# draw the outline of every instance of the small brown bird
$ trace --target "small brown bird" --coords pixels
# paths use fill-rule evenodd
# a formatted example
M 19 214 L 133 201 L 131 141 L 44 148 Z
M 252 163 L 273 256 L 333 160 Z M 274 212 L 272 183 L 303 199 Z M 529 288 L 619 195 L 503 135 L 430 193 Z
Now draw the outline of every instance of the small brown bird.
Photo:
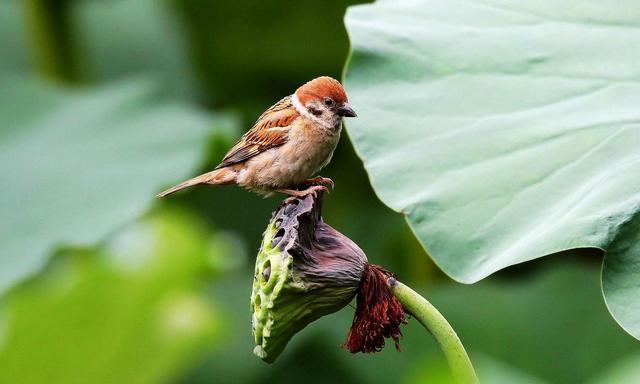
M 255 192 L 268 195 L 274 192 L 280 192 L 294 196 L 303 196 L 327 187 L 321 184 L 334 184 L 330 179 L 321 177 L 309 178 L 329 163 L 339 140 L 343 117 L 355 117 L 356 113 L 350 106 L 344 89 L 338 81 L 330 77 L 323 76 L 312 80 L 298 88 L 295 93 L 282 99 L 263 113 L 252 127 L 225 156 L 221 163 L 212 171 L 190 179 L 157 195 L 161 197 L 197 184 L 207 184 L 218 185 L 235 184 Z M 307 189 L 298 190 L 302 186 Z

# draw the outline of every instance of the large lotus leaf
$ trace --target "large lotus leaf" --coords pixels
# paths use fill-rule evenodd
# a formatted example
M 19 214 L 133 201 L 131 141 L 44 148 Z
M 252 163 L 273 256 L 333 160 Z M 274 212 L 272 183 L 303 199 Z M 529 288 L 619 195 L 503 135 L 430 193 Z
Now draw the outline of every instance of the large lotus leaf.
M 2 181 L 0 235 L 0 292 L 40 267 L 54 247 L 71 244 L 84 245 L 94 243 L 113 230 L 144 212 L 154 199 L 154 194 L 171 181 L 192 174 L 202 156 L 208 134 L 214 126 L 210 115 L 165 98 L 150 80 L 137 80 L 124 82 L 90 91 L 73 91 L 24 80 L 5 78 L 0 79 L 0 174 Z
M 382 201 L 404 214 L 420 241 L 443 270 L 457 281 L 472 283 L 504 267 L 570 249 L 596 248 L 607 252 L 604 269 L 604 293 L 613 314 L 626 330 L 640 338 L 640 266 L 637 249 L 640 238 L 640 8 L 635 1 L 603 2 L 503 1 L 432 1 L 388 0 L 350 9 L 345 20 L 354 48 L 346 74 L 346 87 L 359 117 L 349 122 L 348 131 Z

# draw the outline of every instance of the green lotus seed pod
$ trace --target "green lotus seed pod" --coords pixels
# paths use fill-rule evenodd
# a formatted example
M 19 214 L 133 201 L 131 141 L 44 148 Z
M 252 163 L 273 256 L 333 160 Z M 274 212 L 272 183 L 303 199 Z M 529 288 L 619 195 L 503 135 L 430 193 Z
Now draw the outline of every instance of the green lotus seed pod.
M 341 309 L 351 301 L 356 293 L 367 261 L 365 254 L 355 243 L 322 221 L 321 214 L 322 194 L 287 200 L 275 212 L 263 236 L 262 244 L 256 261 L 251 302 L 253 333 L 256 345 L 254 353 L 266 362 L 272 362 L 277 358 L 293 335 L 318 318 Z

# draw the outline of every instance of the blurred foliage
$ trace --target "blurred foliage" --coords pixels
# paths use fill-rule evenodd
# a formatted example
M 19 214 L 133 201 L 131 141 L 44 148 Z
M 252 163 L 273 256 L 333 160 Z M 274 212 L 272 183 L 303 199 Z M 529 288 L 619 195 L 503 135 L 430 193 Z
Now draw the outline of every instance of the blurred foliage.
M 72 3 L 68 0 L 22 0 L 28 36 L 30 41 L 33 69 L 41 77 L 60 82 L 73 82 L 77 80 L 78 67 L 77 53 L 75 49 L 75 45 L 71 43 L 72 28 L 68 6 Z
M 208 128 L 212 126 L 212 118 L 203 112 L 164 96 L 152 81 L 142 80 L 120 82 L 88 91 L 72 91 L 39 82 L 8 77 L 0 77 L 3 86 L 0 90 L 0 127 L 20 127 L 1 131 L 0 170 L 5 183 L 0 208 L 5 219 L 0 224 L 0 240 L 4 248 L 0 264 L 0 292 L 41 267 L 52 248 L 73 244 L 88 245 L 94 243 L 119 226 L 138 216 L 148 208 L 155 192 L 161 189 L 168 173 L 186 177 L 193 169 L 204 149 Z M 219 116 L 216 129 L 217 135 L 230 135 L 229 118 Z
M 638 368 L 640 365 L 640 355 L 637 354 L 627 357 L 613 364 L 594 379 L 590 380 L 588 384 L 601 384 L 624 383 L 636 383 L 640 382 L 640 369 Z
M 36 65 L 29 23 L 39 22 L 23 10 L 21 0 L 0 1 L 0 82 L 26 85 L 21 94 L 15 85 L 1 89 L 0 139 L 4 168 L 19 185 L 42 185 L 41 189 L 23 189 L 24 199 L 32 198 L 37 210 L 50 213 L 32 221 L 27 231 L 16 232 L 11 223 L 28 222 L 26 200 L 1 201 L 15 213 L 4 225 L 14 231 L 21 246 L 57 253 L 44 268 L 0 299 L 0 382 L 177 382 L 186 383 L 333 382 L 360 383 L 421 382 L 446 375 L 433 340 L 413 321 L 405 328 L 401 354 L 390 348 L 377 355 L 351 355 L 339 348 L 354 314 L 350 308 L 320 320 L 294 338 L 277 363 L 269 366 L 253 356 L 249 303 L 253 265 L 242 253 L 254 255 L 277 198 L 263 199 L 234 187 L 197 187 L 154 204 L 151 214 L 137 220 L 160 188 L 214 166 L 228 147 L 263 110 L 307 80 L 324 73 L 339 78 L 349 47 L 342 19 L 349 0 L 312 1 L 67 0 L 71 26 L 67 43 L 74 47 L 75 88 L 46 85 L 32 79 Z M 448 317 L 477 361 L 479 374 L 491 382 L 581 382 L 590 377 L 633 377 L 634 368 L 623 360 L 638 353 L 637 345 L 606 316 L 597 288 L 598 260 L 572 267 L 546 263 L 508 270 L 468 288 L 449 281 L 432 265 L 404 221 L 375 198 L 362 164 L 345 136 L 324 175 L 336 181 L 336 191 L 326 197 L 324 220 L 360 244 L 372 262 L 383 264 L 417 287 Z M 48 228 L 68 234 L 44 245 L 31 229 Z M 2 248 L 0 270 L 13 278 L 15 256 Z M 47 191 L 67 191 L 69 198 L 56 205 Z M 34 177 L 51 168 L 58 171 L 42 181 Z M 96 180 L 73 170 L 96 169 Z M 47 167 L 37 170 L 28 154 Z M 122 211 L 108 202 L 124 202 Z M 12 155 L 30 160 L 17 164 Z M 130 221 L 113 236 L 107 235 Z
M 139 74 L 152 74 L 157 78 L 161 79 L 172 95 L 188 96 L 197 91 L 187 54 L 188 47 L 185 37 L 184 29 L 172 11 L 163 1 L 154 0 L 112 1 L 80 1 L 71 10 L 74 27 L 77 32 L 73 41 L 83 55 L 80 69 L 82 77 L 91 82 L 105 82 Z
M 24 74 L 29 73 L 30 67 L 27 42 L 29 38 L 26 32 L 27 29 L 25 11 L 25 7 L 19 7 L 17 0 L 11 1 L 5 0 L 0 2 L 0 69 L 1 73 L 15 73 Z
M 214 265 L 224 265 L 220 259 L 242 257 L 225 238 L 211 234 L 195 215 L 173 210 L 165 210 L 119 231 L 98 250 L 69 250 L 57 255 L 41 273 L 11 291 L 4 301 L 2 314 L 4 335 L 0 341 L 0 383 L 145 383 L 164 382 L 178 373 L 195 357 L 217 345 L 222 338 L 224 318 L 221 308 L 205 298 L 205 280 L 211 276 Z
M 182 19 L 186 30 L 199 83 L 206 91 L 205 95 L 207 100 L 217 106 L 237 108 L 247 113 L 249 120 L 255 119 L 264 109 L 312 78 L 323 74 L 340 79 L 345 58 L 349 51 L 348 39 L 342 21 L 347 5 L 366 2 L 362 0 L 284 1 L 266 0 L 254 0 L 238 1 L 224 0 L 213 3 L 206 0 L 172 0 Z

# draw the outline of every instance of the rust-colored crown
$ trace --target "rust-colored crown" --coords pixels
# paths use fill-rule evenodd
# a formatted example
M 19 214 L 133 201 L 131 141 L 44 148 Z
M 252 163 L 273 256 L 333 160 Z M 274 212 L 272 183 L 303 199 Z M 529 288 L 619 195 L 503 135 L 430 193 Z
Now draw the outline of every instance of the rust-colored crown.
M 327 76 L 323 76 L 314 79 L 306 83 L 298 88 L 295 93 L 299 100 L 304 106 L 309 100 L 318 99 L 322 100 L 326 97 L 332 98 L 335 102 L 339 104 L 347 102 L 347 96 L 341 84 L 336 80 Z

